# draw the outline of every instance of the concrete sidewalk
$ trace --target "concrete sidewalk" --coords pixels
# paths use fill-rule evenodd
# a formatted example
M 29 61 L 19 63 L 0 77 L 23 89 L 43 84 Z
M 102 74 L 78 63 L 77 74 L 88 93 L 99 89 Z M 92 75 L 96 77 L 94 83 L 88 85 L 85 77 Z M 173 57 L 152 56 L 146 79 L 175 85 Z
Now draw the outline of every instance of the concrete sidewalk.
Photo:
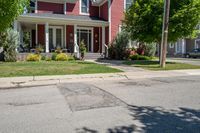
M 0 89 L 16 88 L 23 87 L 42 86 L 51 85 L 55 85 L 60 83 L 79 82 L 84 82 L 95 81 L 102 80 L 100 81 L 115 80 L 123 80 L 142 79 L 146 78 L 163 77 L 174 77 L 183 76 L 200 75 L 200 70 L 183 70 L 163 71 L 148 71 L 144 70 L 146 71 L 136 71 L 120 73 L 99 74 L 92 74 L 72 75 L 68 75 L 48 76 L 35 76 L 21 77 L 1 78 L 0 79 Z

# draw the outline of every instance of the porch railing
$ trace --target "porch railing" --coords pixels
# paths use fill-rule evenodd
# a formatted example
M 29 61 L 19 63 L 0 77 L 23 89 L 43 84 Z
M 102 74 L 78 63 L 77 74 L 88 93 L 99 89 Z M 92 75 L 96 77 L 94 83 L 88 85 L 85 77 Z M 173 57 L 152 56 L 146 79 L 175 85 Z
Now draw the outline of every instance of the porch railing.
M 108 56 L 108 46 L 105 44 L 104 43 L 105 49 L 105 58 L 109 57 Z

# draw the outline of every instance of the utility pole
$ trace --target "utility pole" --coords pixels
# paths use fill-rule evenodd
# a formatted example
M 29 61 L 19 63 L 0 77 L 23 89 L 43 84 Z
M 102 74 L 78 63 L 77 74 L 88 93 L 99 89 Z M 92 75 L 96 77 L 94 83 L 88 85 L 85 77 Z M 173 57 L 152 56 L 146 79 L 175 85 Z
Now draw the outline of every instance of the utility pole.
M 163 68 L 165 68 L 166 64 L 166 55 L 168 40 L 168 34 L 169 22 L 170 6 L 170 0 L 165 0 L 164 9 L 163 23 L 162 34 L 161 50 L 159 51 L 161 51 L 160 56 L 160 66 Z

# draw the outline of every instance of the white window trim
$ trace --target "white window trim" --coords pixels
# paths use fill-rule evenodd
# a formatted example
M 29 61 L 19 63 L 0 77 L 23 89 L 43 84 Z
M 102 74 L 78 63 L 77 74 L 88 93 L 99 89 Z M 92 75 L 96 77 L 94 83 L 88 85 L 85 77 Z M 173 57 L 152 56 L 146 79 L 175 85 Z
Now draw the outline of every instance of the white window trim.
M 127 10 L 127 6 L 125 5 L 127 5 L 126 1 L 128 0 L 124 0 L 124 10 L 126 11 Z M 133 0 L 132 3 L 130 4 L 133 4 Z
M 89 7 L 90 7 L 89 3 L 90 5 L 89 0 L 87 0 L 87 5 L 88 5 L 87 9 L 88 13 L 86 13 L 82 12 L 82 0 L 79 0 L 79 11 L 80 15 L 89 15 Z
M 199 48 L 199 44 L 198 46 L 197 41 L 200 41 L 200 39 L 196 39 L 195 42 L 195 49 Z
M 94 28 L 92 27 L 77 27 L 76 30 L 76 34 L 78 30 L 91 30 L 91 42 L 92 40 L 91 45 L 91 52 L 95 51 L 94 50 L 94 34 L 93 36 L 94 32 Z M 77 43 L 79 43 L 78 41 Z
M 63 44 L 63 27 L 61 26 L 48 26 L 50 27 L 48 28 L 53 30 L 53 46 L 56 47 L 56 29 L 61 29 L 61 47 L 63 48 L 64 47 Z

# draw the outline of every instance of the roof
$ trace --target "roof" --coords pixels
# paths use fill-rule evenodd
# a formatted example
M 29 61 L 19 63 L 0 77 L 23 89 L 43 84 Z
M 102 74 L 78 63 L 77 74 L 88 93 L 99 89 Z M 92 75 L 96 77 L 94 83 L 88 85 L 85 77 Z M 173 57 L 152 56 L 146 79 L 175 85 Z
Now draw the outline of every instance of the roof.
M 76 23 L 85 23 L 83 22 L 90 23 L 94 23 L 98 24 L 107 25 L 108 23 L 108 22 L 104 20 L 97 17 L 92 17 L 85 15 L 70 15 L 60 14 L 44 13 L 28 13 L 23 15 L 22 15 L 17 19 L 20 21 L 26 20 L 27 19 L 31 19 L 33 21 L 37 19 L 37 21 L 42 21 L 43 19 L 43 21 L 48 19 L 49 21 L 47 22 L 52 21 L 59 21 L 57 20 L 62 21 L 72 21 Z

